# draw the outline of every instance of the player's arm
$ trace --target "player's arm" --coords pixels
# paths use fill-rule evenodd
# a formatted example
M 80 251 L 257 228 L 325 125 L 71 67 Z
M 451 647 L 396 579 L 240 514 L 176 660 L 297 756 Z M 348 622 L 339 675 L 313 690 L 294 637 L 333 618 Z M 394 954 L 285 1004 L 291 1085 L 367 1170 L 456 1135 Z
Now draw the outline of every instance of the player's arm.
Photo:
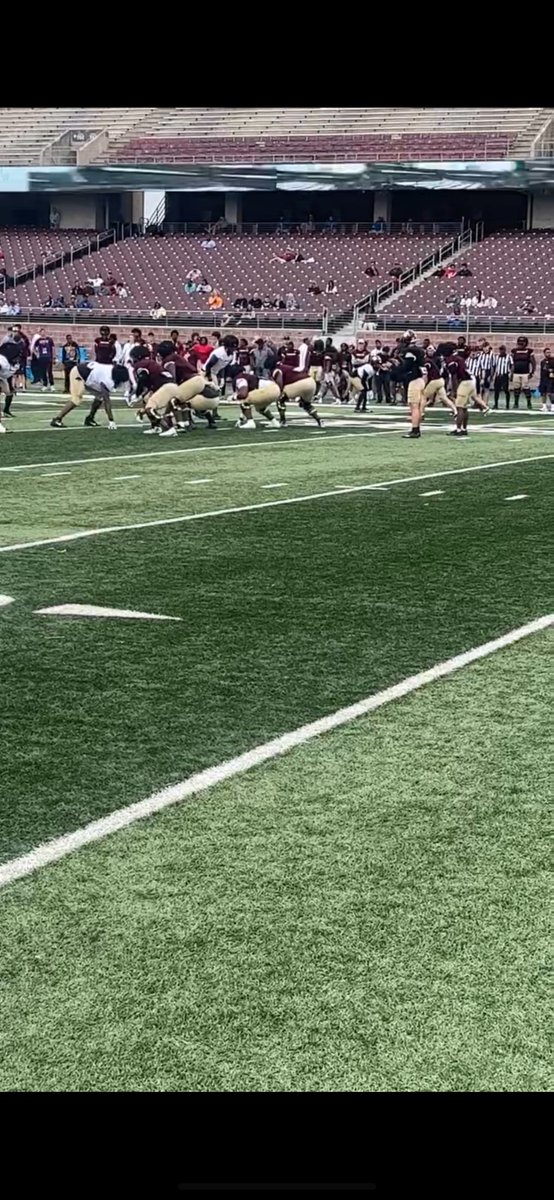
M 530 372 L 529 377 L 532 378 L 535 373 L 536 369 L 536 359 L 534 353 L 531 352 L 530 357 Z
M 219 361 L 219 359 L 216 353 L 212 352 L 205 363 L 204 370 L 207 376 L 210 376 L 211 370 L 214 369 Z

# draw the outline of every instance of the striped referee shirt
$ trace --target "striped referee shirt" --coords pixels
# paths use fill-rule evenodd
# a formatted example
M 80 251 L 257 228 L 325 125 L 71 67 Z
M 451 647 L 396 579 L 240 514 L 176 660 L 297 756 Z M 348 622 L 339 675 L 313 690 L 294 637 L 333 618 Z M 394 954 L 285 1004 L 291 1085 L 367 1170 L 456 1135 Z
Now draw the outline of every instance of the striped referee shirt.
M 510 375 L 513 369 L 513 359 L 511 354 L 504 355 L 496 355 L 495 374 L 498 376 Z
M 491 351 L 481 351 L 475 357 L 476 359 L 475 366 L 472 372 L 478 375 L 480 378 L 488 376 L 490 378 L 496 367 L 496 362 L 497 356 Z

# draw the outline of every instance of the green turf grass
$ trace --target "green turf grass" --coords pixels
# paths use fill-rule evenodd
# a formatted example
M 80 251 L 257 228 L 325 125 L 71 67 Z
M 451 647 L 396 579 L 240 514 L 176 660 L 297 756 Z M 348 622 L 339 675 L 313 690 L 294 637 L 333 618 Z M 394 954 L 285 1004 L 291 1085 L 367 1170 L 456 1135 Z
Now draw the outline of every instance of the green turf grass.
M 326 713 L 551 610 L 550 459 L 424 483 L 403 484 L 388 491 L 331 496 L 323 500 L 1 555 L 0 590 L 17 599 L 2 615 L 2 672 L 6 705 L 0 773 L 0 853 L 8 857 L 292 727 Z M 232 503 L 267 497 L 258 485 L 273 472 L 290 472 L 294 492 L 397 475 L 486 458 L 482 444 L 458 445 L 432 438 L 419 446 L 399 440 L 354 438 L 343 442 L 217 455 L 216 485 Z M 56 526 L 71 527 L 79 487 L 89 507 L 108 490 L 107 465 L 76 474 L 76 493 L 68 493 L 67 480 L 35 480 L 31 473 L 7 478 L 9 488 L 21 488 L 32 524 L 50 528 L 52 519 L 38 486 L 56 484 Z M 166 513 L 172 497 L 194 512 L 201 502 L 183 499 L 187 469 L 162 463 L 145 498 L 134 501 L 128 484 L 107 517 L 141 518 L 145 505 L 165 496 L 156 513 Z M 99 604 L 184 617 L 183 624 L 162 625 L 34 616 L 33 608 L 73 602 Z M 529 501 L 508 505 L 506 495 L 529 492 Z M 506 453 L 506 446 L 486 445 L 488 460 Z M 445 494 L 425 500 L 419 493 L 438 486 Z M 203 500 L 208 509 L 222 499 L 219 491 Z
M 5 1090 L 548 1090 L 553 1084 L 548 1042 L 547 807 L 551 786 L 547 749 L 554 694 L 554 638 L 550 632 L 513 647 L 192 801 L 96 845 L 6 890 L 1 895 L 0 1087 Z M 472 611 L 473 643 L 481 638 L 482 614 Z M 458 590 L 458 612 L 463 618 L 469 593 Z M 481 529 L 487 565 L 491 527 Z M 359 648 L 369 635 L 361 626 Z

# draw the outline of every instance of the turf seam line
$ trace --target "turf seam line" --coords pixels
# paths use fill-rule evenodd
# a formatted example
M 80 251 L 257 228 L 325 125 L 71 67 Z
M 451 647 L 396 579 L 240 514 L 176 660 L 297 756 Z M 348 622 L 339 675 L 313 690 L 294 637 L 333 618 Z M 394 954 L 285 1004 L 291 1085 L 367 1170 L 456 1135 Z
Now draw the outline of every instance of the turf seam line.
M 554 458 L 553 453 L 526 458 L 507 460 L 444 470 L 361 485 L 346 486 L 322 492 L 238 506 L 151 520 L 143 522 L 88 529 L 43 539 L 0 546 L 0 554 L 45 546 L 70 542 L 101 535 L 175 525 L 215 517 L 233 515 L 322 499 L 382 489 L 393 485 L 416 482 L 443 477 L 530 463 Z
M 0 888 L 58 861 L 78 850 L 215 786 L 291 751 L 321 735 L 347 724 L 459 670 L 554 624 L 554 613 L 550 613 L 401 681 L 355 703 L 261 744 L 236 757 L 197 773 L 146 798 L 117 810 L 72 832 L 43 843 L 30 852 L 0 865 Z

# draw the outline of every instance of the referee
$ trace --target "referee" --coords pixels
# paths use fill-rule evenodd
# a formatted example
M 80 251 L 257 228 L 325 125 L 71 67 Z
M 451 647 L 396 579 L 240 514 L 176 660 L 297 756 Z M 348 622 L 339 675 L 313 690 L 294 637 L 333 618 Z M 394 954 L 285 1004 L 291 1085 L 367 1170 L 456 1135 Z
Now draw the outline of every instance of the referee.
M 477 381 L 477 392 L 484 404 L 488 407 L 488 401 L 490 388 L 496 365 L 496 356 L 492 351 L 490 346 L 484 343 L 476 357 L 475 368 L 475 373 Z
M 513 359 L 511 354 L 507 354 L 507 347 L 503 345 L 499 347 L 494 370 L 494 409 L 498 409 L 500 394 L 504 391 L 506 409 L 508 410 L 510 406 L 510 382 L 513 372 Z

